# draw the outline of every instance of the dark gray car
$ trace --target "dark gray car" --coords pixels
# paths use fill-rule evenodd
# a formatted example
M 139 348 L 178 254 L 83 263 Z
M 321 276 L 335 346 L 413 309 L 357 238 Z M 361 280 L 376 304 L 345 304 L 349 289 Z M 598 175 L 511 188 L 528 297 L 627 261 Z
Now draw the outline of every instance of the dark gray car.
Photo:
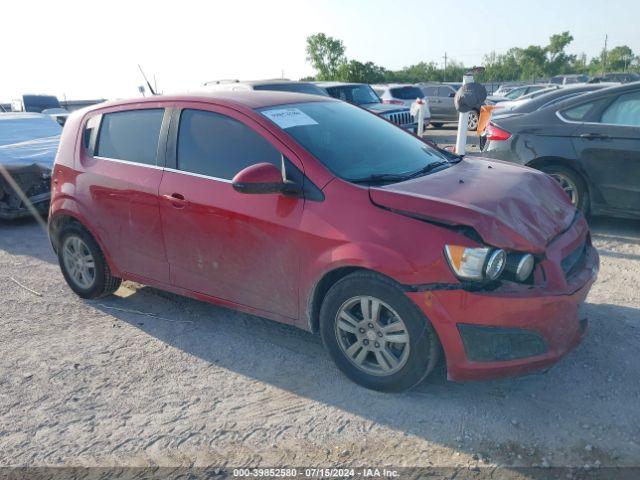
M 487 129 L 487 142 L 482 156 L 508 161 L 539 169 L 549 174 L 559 181 L 573 203 L 584 212 L 621 216 L 640 217 L 640 82 L 617 87 L 611 87 L 577 96 L 530 113 L 493 119 Z
M 431 125 L 435 128 L 440 128 L 446 123 L 451 123 L 458 122 L 459 114 L 454 105 L 454 98 L 458 88 L 462 84 L 421 84 L 420 87 L 428 101 L 431 114 Z M 468 129 L 474 131 L 478 128 L 479 110 L 474 110 L 469 113 Z

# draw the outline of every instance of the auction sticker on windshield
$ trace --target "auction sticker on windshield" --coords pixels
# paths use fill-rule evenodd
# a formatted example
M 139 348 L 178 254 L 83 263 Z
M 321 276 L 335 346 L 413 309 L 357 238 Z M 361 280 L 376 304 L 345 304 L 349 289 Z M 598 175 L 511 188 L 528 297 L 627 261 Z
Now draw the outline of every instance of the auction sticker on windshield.
M 278 125 L 280 128 L 285 129 L 298 126 L 313 125 L 317 125 L 317 122 L 300 110 L 296 108 L 281 108 L 279 109 L 271 109 L 262 112 L 265 116 Z

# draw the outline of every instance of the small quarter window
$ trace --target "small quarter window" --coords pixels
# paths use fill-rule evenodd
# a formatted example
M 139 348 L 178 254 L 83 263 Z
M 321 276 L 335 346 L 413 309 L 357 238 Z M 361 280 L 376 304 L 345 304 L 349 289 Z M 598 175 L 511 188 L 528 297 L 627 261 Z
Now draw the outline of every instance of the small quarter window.
M 563 111 L 562 115 L 565 119 L 573 121 L 583 121 L 592 110 L 595 104 L 596 103 L 591 102 L 576 106 Z
M 164 109 L 145 109 L 108 113 L 103 115 L 99 133 L 96 155 L 102 157 L 122 160 L 149 165 L 156 165 L 156 160 L 160 131 L 164 113 Z

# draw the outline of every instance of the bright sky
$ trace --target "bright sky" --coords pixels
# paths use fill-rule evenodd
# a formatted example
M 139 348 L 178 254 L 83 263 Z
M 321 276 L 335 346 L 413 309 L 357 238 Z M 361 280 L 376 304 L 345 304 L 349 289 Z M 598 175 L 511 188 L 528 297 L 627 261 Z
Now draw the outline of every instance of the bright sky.
M 138 0 L 66 1 L 4 0 L 1 9 L 0 101 L 7 101 L 23 93 L 49 93 L 70 99 L 131 97 L 138 95 L 137 86 L 143 83 L 136 64 L 141 64 L 149 77 L 156 76 L 159 89 L 168 92 L 196 88 L 206 80 L 226 78 L 251 79 L 285 77 L 293 79 L 312 74 L 313 70 L 305 60 L 305 38 L 320 31 L 343 40 L 350 58 L 375 62 L 393 70 L 420 61 L 442 62 L 444 54 L 467 65 L 481 64 L 483 55 L 493 50 L 501 53 L 513 46 L 544 45 L 551 34 L 569 30 L 575 38 L 568 51 L 593 56 L 600 53 L 606 32 L 609 36 L 609 47 L 626 44 L 640 54 L 640 35 L 637 22 L 640 17 L 640 2 L 636 0 L 539 0 L 535 1 L 481 0 L 387 0 L 252 0 L 202 1 L 180 0 L 171 2 Z

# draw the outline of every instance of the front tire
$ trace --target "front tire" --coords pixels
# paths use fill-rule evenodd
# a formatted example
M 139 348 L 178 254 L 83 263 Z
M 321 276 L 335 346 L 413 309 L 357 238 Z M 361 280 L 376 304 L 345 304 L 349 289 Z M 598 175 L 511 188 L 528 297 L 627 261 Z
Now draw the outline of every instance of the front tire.
M 348 378 L 366 388 L 388 392 L 404 391 L 420 383 L 432 370 L 437 362 L 439 354 L 439 343 L 432 325 L 417 307 L 394 282 L 372 272 L 357 272 L 347 276 L 331 287 L 324 299 L 320 313 L 320 328 L 323 341 L 330 355 L 337 366 Z
M 59 263 L 64 277 L 70 288 L 79 296 L 86 299 L 96 299 L 111 294 L 117 290 L 121 283 L 121 279 L 112 275 L 108 265 L 105 260 L 103 253 L 96 241 L 87 230 L 77 223 L 71 223 L 60 230 L 57 250 Z
M 580 175 L 570 168 L 558 165 L 549 165 L 540 169 L 555 179 L 560 185 L 568 196 L 572 204 L 585 215 L 588 214 L 590 205 L 588 193 L 586 185 Z
M 438 129 L 443 127 L 444 124 L 442 123 L 437 122 L 433 122 L 429 124 L 435 129 Z

